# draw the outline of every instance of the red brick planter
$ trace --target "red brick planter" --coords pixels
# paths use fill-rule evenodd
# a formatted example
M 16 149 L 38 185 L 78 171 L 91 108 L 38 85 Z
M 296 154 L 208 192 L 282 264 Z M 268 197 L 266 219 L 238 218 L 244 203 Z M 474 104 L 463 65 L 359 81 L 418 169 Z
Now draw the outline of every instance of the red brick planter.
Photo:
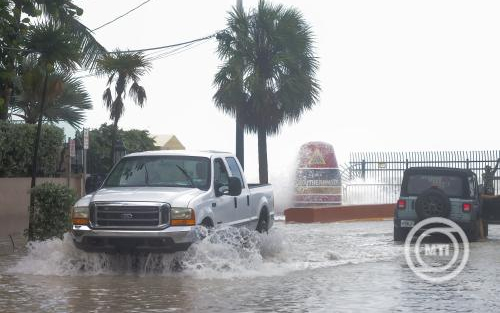
M 284 211 L 286 222 L 311 223 L 319 222 L 322 223 L 355 220 L 389 219 L 393 217 L 395 206 L 395 204 L 376 204 L 374 205 L 351 205 L 330 207 L 314 208 L 289 208 Z

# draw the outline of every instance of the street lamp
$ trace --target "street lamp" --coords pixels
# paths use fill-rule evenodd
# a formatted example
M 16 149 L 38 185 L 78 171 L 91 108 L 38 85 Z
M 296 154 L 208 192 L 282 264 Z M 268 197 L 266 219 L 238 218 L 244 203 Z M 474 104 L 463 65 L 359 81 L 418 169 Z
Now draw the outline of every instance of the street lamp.
M 122 157 L 126 155 L 126 150 L 122 140 L 117 140 L 116 142 L 114 154 L 114 160 L 113 164 L 116 164 Z

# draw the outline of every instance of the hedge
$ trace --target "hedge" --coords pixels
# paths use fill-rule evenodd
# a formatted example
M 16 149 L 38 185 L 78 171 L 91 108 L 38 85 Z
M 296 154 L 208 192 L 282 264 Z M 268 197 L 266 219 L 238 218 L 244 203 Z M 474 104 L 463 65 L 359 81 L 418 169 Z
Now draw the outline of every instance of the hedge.
M 28 124 L 15 124 L 0 121 L 0 177 L 16 177 L 31 176 L 32 157 L 34 149 L 34 143 L 36 132 L 36 125 Z M 64 140 L 64 133 L 62 129 L 52 125 L 43 125 L 42 130 L 41 141 L 39 153 L 39 176 L 53 176 L 57 171 L 60 155 Z
M 52 183 L 44 183 L 31 189 L 31 191 L 34 201 L 34 206 L 33 215 L 31 220 L 32 238 L 29 240 L 44 240 L 56 237 L 62 238 L 64 233 L 70 229 L 71 225 L 70 215 L 71 213 L 71 206 L 75 203 L 76 197 L 75 192 L 66 186 Z

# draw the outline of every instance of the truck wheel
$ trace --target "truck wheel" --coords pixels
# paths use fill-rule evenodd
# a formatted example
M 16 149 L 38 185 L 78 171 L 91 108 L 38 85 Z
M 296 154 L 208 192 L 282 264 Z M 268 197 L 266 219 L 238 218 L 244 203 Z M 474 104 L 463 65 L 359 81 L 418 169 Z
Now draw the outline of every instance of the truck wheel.
M 394 234 L 393 232 L 394 241 L 399 242 L 403 242 L 405 241 L 410 229 L 407 229 L 399 227 L 394 226 Z
M 260 233 L 266 232 L 267 234 L 269 227 L 269 216 L 266 209 L 262 209 L 262 211 L 259 218 L 256 230 Z

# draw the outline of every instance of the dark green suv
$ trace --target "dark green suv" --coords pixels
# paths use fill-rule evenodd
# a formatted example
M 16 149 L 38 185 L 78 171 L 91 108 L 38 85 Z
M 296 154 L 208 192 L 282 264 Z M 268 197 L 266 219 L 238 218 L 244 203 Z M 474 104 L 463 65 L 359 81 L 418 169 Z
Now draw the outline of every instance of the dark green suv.
M 420 221 L 432 217 L 442 217 L 451 220 L 459 225 L 468 236 L 469 241 L 477 241 L 481 234 L 481 226 L 483 230 L 483 235 L 487 236 L 488 226 L 486 222 L 481 222 L 481 214 L 482 210 L 476 175 L 470 170 L 454 168 L 432 167 L 417 167 L 407 169 L 404 173 L 401 189 L 400 197 L 397 203 L 394 216 L 394 241 L 404 241 L 412 227 Z

